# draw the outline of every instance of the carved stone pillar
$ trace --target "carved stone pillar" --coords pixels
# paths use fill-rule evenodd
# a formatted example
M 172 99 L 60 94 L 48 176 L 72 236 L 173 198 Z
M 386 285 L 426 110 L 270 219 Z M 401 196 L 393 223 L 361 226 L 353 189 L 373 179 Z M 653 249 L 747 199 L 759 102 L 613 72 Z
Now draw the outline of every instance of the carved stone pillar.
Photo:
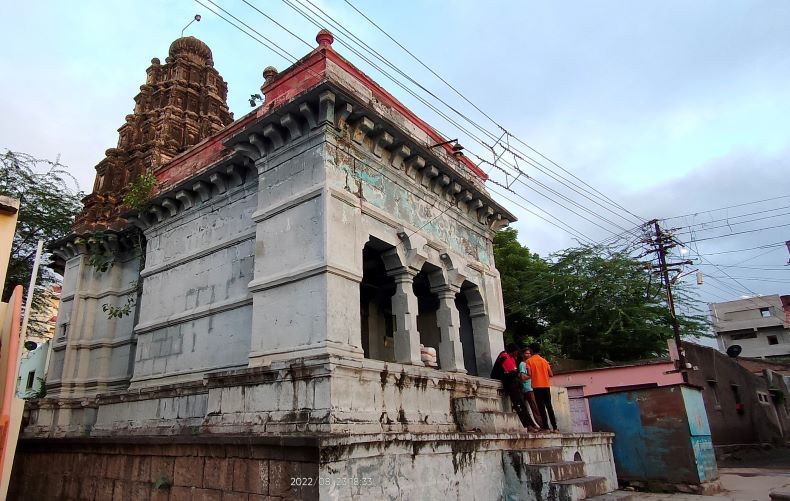
M 413 280 L 416 274 L 414 270 L 407 268 L 402 268 L 388 273 L 394 280 L 396 289 L 391 301 L 394 324 L 394 354 L 397 362 L 423 366 L 420 353 L 420 335 L 417 327 L 418 301 L 413 291 Z
M 448 371 L 466 373 L 463 357 L 463 350 L 460 338 L 460 316 L 455 303 L 456 295 L 460 288 L 448 285 L 444 285 L 430 289 L 439 298 L 439 306 L 436 313 L 437 324 L 440 334 L 439 355 L 440 369 Z
M 467 298 L 471 321 L 478 374 L 485 377 L 490 373 L 493 366 L 492 360 L 499 352 L 499 347 L 492 346 L 489 331 L 489 318 L 486 311 L 485 305 L 478 291 L 475 291 L 474 295 L 467 294 Z

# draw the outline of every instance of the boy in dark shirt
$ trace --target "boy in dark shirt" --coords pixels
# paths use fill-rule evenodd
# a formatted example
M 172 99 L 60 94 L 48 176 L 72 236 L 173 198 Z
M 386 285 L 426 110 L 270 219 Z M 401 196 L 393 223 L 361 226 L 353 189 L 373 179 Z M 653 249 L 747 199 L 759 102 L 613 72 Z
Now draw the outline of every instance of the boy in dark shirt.
M 503 387 L 506 393 L 510 398 L 513 408 L 517 414 L 523 426 L 531 432 L 538 430 L 533 426 L 523 398 L 522 387 L 516 359 L 518 356 L 519 350 L 517 344 L 511 343 L 507 345 L 505 352 L 499 354 L 497 358 L 492 376 L 502 379 Z M 502 370 L 497 372 L 497 366 Z

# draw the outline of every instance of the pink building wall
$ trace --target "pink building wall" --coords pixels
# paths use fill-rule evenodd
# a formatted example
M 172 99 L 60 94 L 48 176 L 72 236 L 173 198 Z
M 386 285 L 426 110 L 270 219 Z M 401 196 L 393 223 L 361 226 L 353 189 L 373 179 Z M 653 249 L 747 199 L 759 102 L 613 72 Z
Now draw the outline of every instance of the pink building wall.
M 670 361 L 638 365 L 602 368 L 570 372 L 555 375 L 552 379 L 552 384 L 556 386 L 571 387 L 582 387 L 584 397 L 606 393 L 608 388 L 654 383 L 660 386 L 683 383 L 680 373 L 666 374 L 664 373 L 674 370 L 674 363 Z

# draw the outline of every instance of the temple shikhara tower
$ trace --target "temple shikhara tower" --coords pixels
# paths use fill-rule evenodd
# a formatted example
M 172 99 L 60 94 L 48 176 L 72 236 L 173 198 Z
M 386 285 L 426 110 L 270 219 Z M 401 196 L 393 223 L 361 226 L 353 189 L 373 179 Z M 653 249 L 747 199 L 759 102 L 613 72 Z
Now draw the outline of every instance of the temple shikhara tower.
M 264 69 L 263 104 L 235 122 L 226 105 L 227 88 L 206 45 L 191 36 L 174 41 L 164 65 L 154 58 L 131 113 L 119 129 L 119 142 L 97 166 L 96 182 L 69 236 L 51 245 L 64 269 L 64 283 L 44 399 L 31 402 L 15 466 L 12 493 L 18 499 L 532 499 L 578 499 L 616 489 L 610 433 L 528 435 L 502 396 L 501 383 L 488 378 L 494 357 L 502 350 L 505 325 L 500 280 L 493 258 L 492 236 L 515 218 L 486 192 L 486 174 L 404 105 L 332 49 L 333 35 L 321 30 L 314 50 L 286 70 Z M 143 204 L 130 207 L 122 199 L 148 171 L 157 181 Z

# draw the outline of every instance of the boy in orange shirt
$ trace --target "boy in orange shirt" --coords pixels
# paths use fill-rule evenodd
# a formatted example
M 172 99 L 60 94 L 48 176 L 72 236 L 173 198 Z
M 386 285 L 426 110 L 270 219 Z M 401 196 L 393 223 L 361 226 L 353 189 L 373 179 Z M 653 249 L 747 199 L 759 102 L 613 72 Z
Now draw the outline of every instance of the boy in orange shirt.
M 531 377 L 533 391 L 542 419 L 542 424 L 549 430 L 555 432 L 559 432 L 557 427 L 556 420 L 551 401 L 550 386 L 550 379 L 553 375 L 550 365 L 544 358 L 539 355 L 540 351 L 540 345 L 534 343 L 529 346 L 533 356 L 528 358 L 526 362 L 529 373 Z M 551 428 L 549 428 L 549 419 L 551 424 Z

